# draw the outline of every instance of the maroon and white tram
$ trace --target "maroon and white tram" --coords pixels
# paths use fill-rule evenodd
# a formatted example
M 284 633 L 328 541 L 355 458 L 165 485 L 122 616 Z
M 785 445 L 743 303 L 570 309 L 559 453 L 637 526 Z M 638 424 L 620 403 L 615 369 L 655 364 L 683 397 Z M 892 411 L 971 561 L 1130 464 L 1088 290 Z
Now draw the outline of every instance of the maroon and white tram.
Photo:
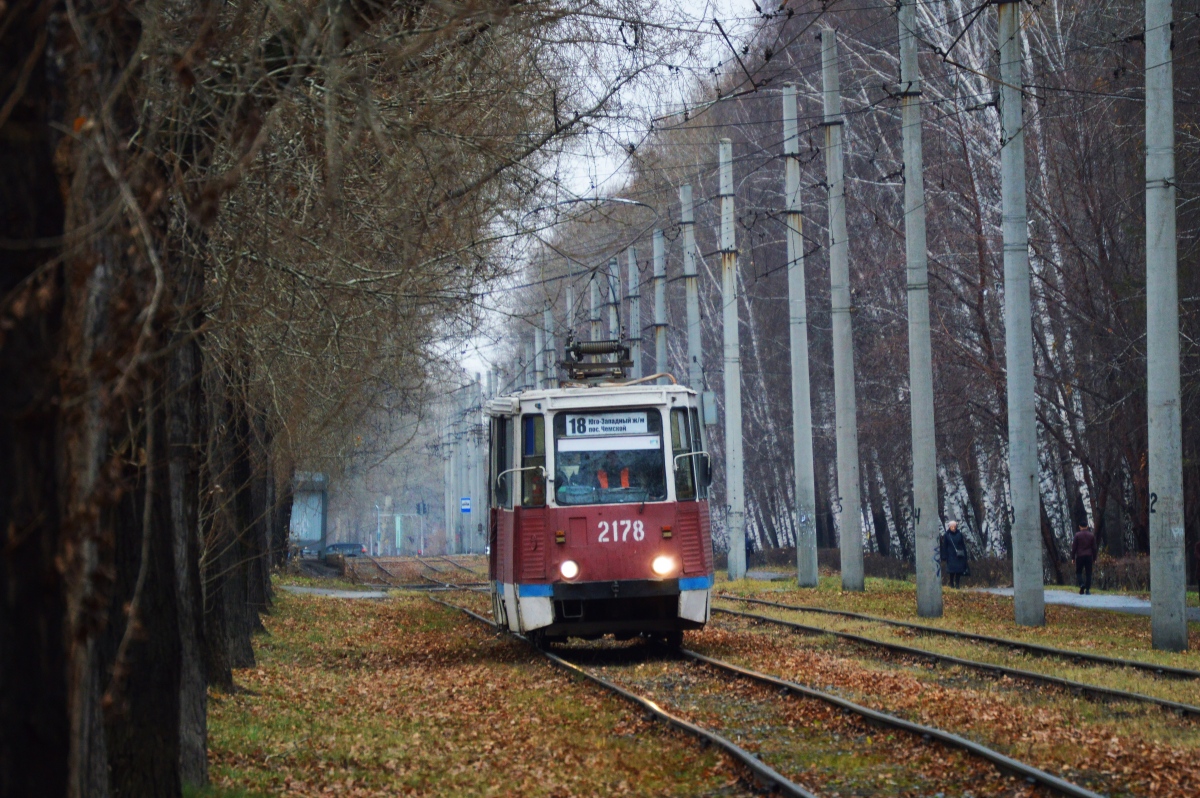
M 708 499 L 709 461 L 704 445 L 700 397 L 692 390 L 679 385 L 615 384 L 525 391 L 490 401 L 489 518 L 489 569 L 495 619 L 500 625 L 540 643 L 572 637 L 594 638 L 610 633 L 619 637 L 658 636 L 677 646 L 684 630 L 701 628 L 709 620 L 713 565 Z

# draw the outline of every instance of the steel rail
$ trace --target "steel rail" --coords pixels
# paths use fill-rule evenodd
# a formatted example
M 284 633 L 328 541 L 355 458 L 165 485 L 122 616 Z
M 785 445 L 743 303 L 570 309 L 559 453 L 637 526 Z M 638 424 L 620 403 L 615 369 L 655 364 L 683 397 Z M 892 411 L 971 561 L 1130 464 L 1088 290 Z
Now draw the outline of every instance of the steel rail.
M 447 590 L 463 588 L 475 588 L 488 584 L 485 582 L 463 583 L 442 582 L 420 573 L 419 577 L 433 584 L 432 586 L 420 583 L 402 583 L 384 580 L 389 587 L 410 590 Z M 370 555 L 365 555 L 366 559 L 370 560 L 382 573 L 394 580 L 400 579 L 374 557 Z
M 749 769 L 768 790 L 797 798 L 818 798 L 815 794 L 794 783 L 727 738 L 670 713 L 653 702 L 589 672 L 581 667 L 547 651 L 533 647 L 536 651 L 563 669 L 581 676 L 648 711 L 654 716 L 690 734 L 719 747 Z M 469 609 L 429 596 L 431 601 L 461 612 L 494 628 L 498 628 L 494 621 Z M 512 635 L 529 642 L 523 635 Z
M 420 557 L 415 557 L 416 561 L 425 567 L 434 572 L 439 574 L 446 573 L 440 569 L 435 567 Z
M 841 697 L 681 648 L 680 653 L 686 657 L 724 671 L 834 705 L 879 725 L 899 729 L 961 750 L 990 762 L 1001 771 L 1039 784 L 1071 798 L 1106 798 L 1100 794 L 1015 759 L 961 736 L 936 727 L 924 725 L 860 705 Z M 806 790 L 792 783 L 749 753 L 722 737 L 670 714 L 652 702 L 588 672 L 584 669 L 547 651 L 536 649 L 542 654 L 560 666 L 577 673 L 636 703 L 685 731 L 715 742 L 749 767 L 761 778 L 765 778 L 782 788 L 784 783 L 795 788 L 798 795 L 811 796 Z M 430 596 L 430 600 L 462 612 L 495 628 L 496 624 L 491 620 L 470 610 Z
M 1200 671 L 1134 660 L 1130 660 L 1053 647 L 1010 639 L 947 629 L 847 611 L 802 605 L 793 605 L 759 599 L 719 593 L 716 598 L 732 601 L 738 601 L 782 608 L 794 611 L 818 613 L 859 619 L 911 629 L 926 633 L 936 634 L 1020 649 L 1048 656 L 1095 662 L 1110 666 L 1127 667 L 1150 671 L 1158 675 L 1168 675 L 1180 678 L 1200 679 Z
M 682 655 L 716 668 L 825 702 L 858 715 L 871 722 L 937 740 L 946 746 L 958 748 L 990 762 L 1003 772 L 1030 780 L 1072 798 L 1104 798 L 1099 794 L 961 736 L 938 728 L 910 721 L 860 705 L 843 698 L 793 682 L 719 660 L 682 648 Z
M 481 575 L 477 571 L 452 560 L 448 556 L 440 555 L 437 558 L 442 561 L 444 561 L 455 567 L 468 572 L 477 577 Z
M 712 611 L 784 626 L 804 632 L 818 634 L 828 634 L 858 643 L 887 649 L 908 655 L 922 657 L 1035 682 L 1043 682 L 1074 691 L 1106 696 L 1117 699 L 1155 704 L 1183 715 L 1200 716 L 1200 707 L 1142 694 L 1080 682 L 1056 676 L 995 664 L 976 661 L 895 643 L 883 641 L 857 634 L 808 625 L 762 615 L 715 607 Z

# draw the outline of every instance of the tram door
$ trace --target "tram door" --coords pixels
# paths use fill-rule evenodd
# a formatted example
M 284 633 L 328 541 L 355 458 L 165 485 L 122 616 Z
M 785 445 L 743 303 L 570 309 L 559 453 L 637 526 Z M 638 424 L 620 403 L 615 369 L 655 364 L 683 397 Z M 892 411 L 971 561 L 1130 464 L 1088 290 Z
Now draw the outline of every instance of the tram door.
M 511 540 L 505 541 L 501 531 L 501 526 L 507 526 L 511 532 L 512 497 L 511 474 L 503 474 L 512 468 L 514 448 L 513 442 L 514 432 L 513 418 L 509 416 L 497 416 L 492 418 L 490 433 L 489 479 L 488 490 L 489 507 L 488 530 L 489 574 L 493 580 L 502 579 L 503 563 L 511 563 L 511 553 L 502 549 L 507 545 L 511 545 Z M 510 517 L 506 519 L 501 515 L 507 512 Z

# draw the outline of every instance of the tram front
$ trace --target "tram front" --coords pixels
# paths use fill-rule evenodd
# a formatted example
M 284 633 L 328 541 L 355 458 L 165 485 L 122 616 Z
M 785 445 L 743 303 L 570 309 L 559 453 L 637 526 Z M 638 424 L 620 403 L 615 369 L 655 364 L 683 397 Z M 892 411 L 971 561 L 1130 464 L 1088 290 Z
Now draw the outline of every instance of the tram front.
M 709 458 L 704 448 L 698 396 L 682 386 L 613 386 L 529 391 L 490 402 L 492 446 L 491 572 L 497 621 L 511 629 L 544 640 L 578 637 L 657 635 L 677 643 L 685 629 L 702 627 L 708 620 L 713 574 L 708 502 Z

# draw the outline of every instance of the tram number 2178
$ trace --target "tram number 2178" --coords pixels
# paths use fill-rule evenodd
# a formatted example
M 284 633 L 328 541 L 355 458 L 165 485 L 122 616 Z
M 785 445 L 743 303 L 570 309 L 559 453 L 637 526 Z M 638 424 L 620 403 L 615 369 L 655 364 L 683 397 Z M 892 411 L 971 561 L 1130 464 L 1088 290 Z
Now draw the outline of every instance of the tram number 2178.
M 610 543 L 627 542 L 631 536 L 634 541 L 642 541 L 645 536 L 645 529 L 643 521 L 639 520 L 632 521 L 619 519 L 611 522 L 605 521 L 599 521 L 597 527 L 599 532 L 598 543 Z

